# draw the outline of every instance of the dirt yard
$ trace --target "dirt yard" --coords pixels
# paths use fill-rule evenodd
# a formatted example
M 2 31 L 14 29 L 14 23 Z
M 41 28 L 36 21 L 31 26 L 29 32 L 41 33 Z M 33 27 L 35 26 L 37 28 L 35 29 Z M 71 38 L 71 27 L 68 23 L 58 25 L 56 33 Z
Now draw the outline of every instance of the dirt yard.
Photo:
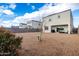
M 20 52 L 19 50 L 20 54 L 20 55 L 25 56 L 72 56 L 70 55 L 75 56 L 73 55 L 77 56 L 78 55 L 79 57 L 79 34 L 74 34 L 68 35 L 70 34 L 55 33 L 43 33 L 42 36 L 42 41 L 40 42 L 37 37 L 40 33 L 36 33 L 38 32 L 34 33 L 16 33 L 17 36 L 23 36 L 22 49 Z

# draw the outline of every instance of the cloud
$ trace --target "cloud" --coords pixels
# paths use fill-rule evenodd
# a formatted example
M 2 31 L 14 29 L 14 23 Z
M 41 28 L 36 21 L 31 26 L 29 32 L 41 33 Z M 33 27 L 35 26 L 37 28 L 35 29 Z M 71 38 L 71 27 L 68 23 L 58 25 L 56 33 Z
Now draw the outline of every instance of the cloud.
M 4 9 L 4 6 L 0 6 L 0 13 L 1 15 Z
M 25 13 L 24 16 L 24 18 L 33 18 L 38 16 L 38 14 L 39 16 L 38 11 L 30 13 Z
M 16 4 L 11 4 L 10 3 L 9 8 L 14 9 L 16 8 Z
M 3 9 L 4 7 L 5 6 L 0 6 L 0 9 Z
M 24 18 L 36 18 L 34 17 L 38 18 L 36 17 L 42 17 L 55 13 L 63 11 L 69 9 L 69 6 L 74 8 L 76 7 L 72 4 L 72 5 L 67 4 L 69 5 L 65 4 L 59 4 L 54 6 L 54 4 L 52 3 L 48 3 L 46 4 L 37 11 L 30 13 L 25 13 Z M 74 6 L 75 7 L 73 7 L 73 6 Z
M 0 23 L 4 22 L 3 21 L 3 19 L 0 19 Z
M 7 27 L 15 26 L 19 26 L 19 20 L 14 20 L 16 19 L 12 20 L 4 21 L 6 20 L 0 20 L 1 24 L 0 22 L 0 26 Z
M 8 5 L 5 5 L 6 6 L 2 5 L 0 6 L 0 26 L 9 27 L 13 24 L 12 21 L 9 20 L 9 19 L 11 19 L 16 16 L 13 11 L 10 10 Z M 8 20 L 7 19 L 8 19 Z M 7 21 L 6 20 L 7 20 Z
M 2 24 L 1 22 L 0 26 L 6 27 L 10 27 L 12 25 L 11 21 L 2 21 Z
M 26 18 L 31 18 L 32 19 L 38 20 L 39 18 L 41 18 L 51 14 L 58 13 L 58 12 L 61 12 L 65 10 L 71 9 L 72 10 L 72 12 L 76 10 L 79 9 L 78 6 L 79 6 L 79 4 L 76 3 L 76 4 L 75 3 L 72 3 L 71 4 L 69 3 L 69 4 L 68 3 L 63 4 L 61 3 L 61 4 L 59 3 L 59 4 L 56 4 L 55 5 L 53 3 L 48 3 L 44 5 L 43 7 L 40 8 L 39 10 L 31 13 L 27 13 L 24 15 L 24 19 L 26 17 Z M 35 18 L 36 18 L 36 19 Z M 37 18 L 38 18 L 38 19 Z
M 23 16 L 19 16 L 17 17 L 11 22 L 16 23 L 26 23 L 25 18 Z
M 15 9 L 16 5 L 15 4 L 11 4 L 7 5 L 8 4 L 4 5 L 1 5 L 0 8 L 0 14 L 4 14 L 2 13 L 9 15 L 13 15 L 15 13 L 11 10 L 10 9 L 10 8 Z
M 5 23 L 3 23 L 3 27 L 6 23 L 7 27 L 15 26 L 19 26 L 19 23 L 27 23 L 28 20 L 38 20 L 39 15 L 38 12 L 37 10 L 37 12 L 29 13 L 24 14 L 23 16 L 19 16 L 14 19 L 11 21 L 9 21 Z
M 9 9 L 9 6 L 7 5 L 1 5 L 0 8 L 0 10 L 5 10 Z
M 77 9 L 78 9 L 79 9 L 79 8 L 78 8 L 79 4 L 75 3 L 77 4 L 73 3 L 68 3 L 70 4 L 66 3 L 60 3 L 62 4 L 58 3 L 60 4 L 55 4 L 55 5 L 51 3 L 52 4 L 45 4 L 41 9 L 40 7 L 39 11 L 43 11 L 45 15 L 48 15 L 55 13 L 61 12 L 65 10 L 70 9 L 73 11 Z M 45 13 L 46 13 L 47 14 L 45 14 Z
M 65 3 L 63 4 L 57 4 L 57 6 L 61 7 L 60 6 L 64 8 L 62 9 L 71 9 L 73 11 L 76 9 L 79 9 L 78 7 L 79 5 L 79 3 Z
M 30 4 L 31 3 L 27 3 L 28 7 Z
M 3 13 L 9 15 L 13 15 L 14 13 L 10 10 L 3 10 Z
M 35 6 L 32 6 L 33 11 L 35 8 Z
M 53 3 L 46 3 L 44 6 L 39 9 L 40 10 L 46 10 L 50 8 L 48 7 L 53 7 Z
M 73 19 L 74 27 L 78 27 L 79 25 L 79 17 L 77 16 L 75 17 L 73 17 Z
M 38 15 L 40 17 L 44 17 L 51 14 L 60 12 L 65 10 L 70 9 L 73 11 L 76 9 L 79 9 L 78 6 L 78 4 L 55 4 L 55 7 L 53 3 L 48 3 L 46 4 L 37 11 L 30 13 L 26 13 L 24 16 L 27 18 L 35 18 L 36 17 L 37 19 Z

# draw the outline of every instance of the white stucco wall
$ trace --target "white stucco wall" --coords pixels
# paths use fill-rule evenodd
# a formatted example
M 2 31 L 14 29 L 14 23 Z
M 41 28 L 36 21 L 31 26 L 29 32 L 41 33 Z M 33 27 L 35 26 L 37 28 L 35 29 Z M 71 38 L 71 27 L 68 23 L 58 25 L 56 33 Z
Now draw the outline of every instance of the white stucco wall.
M 39 21 L 35 21 L 31 20 L 32 21 L 28 21 L 27 24 L 28 25 L 35 29 L 37 29 L 41 27 L 40 22 Z
M 68 24 L 68 28 L 67 28 L 69 32 L 68 31 L 69 35 L 71 31 L 73 26 L 73 20 L 71 16 L 71 10 L 67 10 L 56 14 L 53 14 L 43 18 L 43 32 L 51 32 L 51 28 L 50 27 L 53 25 L 61 25 Z M 45 30 L 44 27 L 44 26 L 48 26 L 49 27 L 49 30 Z M 60 16 L 60 18 L 57 17 Z M 51 19 L 51 21 L 48 20 Z

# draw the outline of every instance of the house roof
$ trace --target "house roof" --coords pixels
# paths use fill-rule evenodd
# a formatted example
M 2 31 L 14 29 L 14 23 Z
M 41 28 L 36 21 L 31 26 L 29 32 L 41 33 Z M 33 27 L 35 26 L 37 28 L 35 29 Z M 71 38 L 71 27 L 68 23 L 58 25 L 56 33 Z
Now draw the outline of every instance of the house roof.
M 40 21 L 32 20 L 31 20 L 26 23 L 34 21 L 35 22 L 39 22 L 40 24 Z
M 67 9 L 67 10 L 62 11 L 51 14 L 44 17 L 42 18 L 44 18 L 57 14 L 62 13 L 67 11 L 71 11 L 71 9 Z
M 26 25 L 28 24 L 22 23 L 19 24 Z

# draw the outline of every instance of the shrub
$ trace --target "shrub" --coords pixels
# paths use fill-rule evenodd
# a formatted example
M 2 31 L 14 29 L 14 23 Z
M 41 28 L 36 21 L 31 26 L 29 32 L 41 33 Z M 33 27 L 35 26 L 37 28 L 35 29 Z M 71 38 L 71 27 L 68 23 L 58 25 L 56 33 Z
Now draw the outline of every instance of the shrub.
M 16 53 L 17 49 L 21 48 L 22 37 L 17 37 L 12 33 L 10 31 L 6 30 L 5 29 L 1 27 L 0 30 L 0 55 L 3 55 L 1 56 L 5 55 L 14 56 L 12 55 L 17 55 L 17 51 Z

